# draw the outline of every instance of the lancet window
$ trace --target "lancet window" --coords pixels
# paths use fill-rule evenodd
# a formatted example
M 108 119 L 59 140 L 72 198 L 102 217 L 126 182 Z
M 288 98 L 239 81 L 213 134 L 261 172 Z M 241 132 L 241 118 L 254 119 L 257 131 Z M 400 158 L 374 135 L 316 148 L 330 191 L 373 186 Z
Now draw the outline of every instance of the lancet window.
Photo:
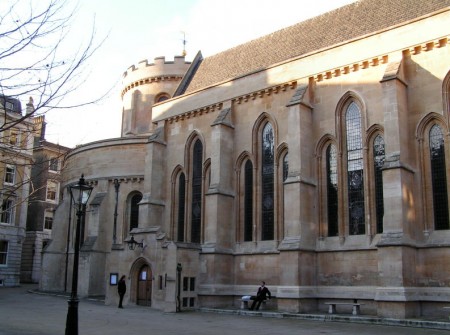
M 449 215 L 447 181 L 446 171 L 445 152 L 444 137 L 441 128 L 437 125 L 433 125 L 430 130 L 429 135 L 429 142 L 431 175 L 432 193 L 434 224 L 436 230 L 449 229 Z

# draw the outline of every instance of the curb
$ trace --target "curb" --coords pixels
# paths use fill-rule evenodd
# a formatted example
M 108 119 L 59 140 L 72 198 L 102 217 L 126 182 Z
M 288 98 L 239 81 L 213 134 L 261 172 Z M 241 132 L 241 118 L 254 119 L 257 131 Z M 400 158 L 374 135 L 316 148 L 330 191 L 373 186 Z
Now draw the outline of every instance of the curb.
M 34 289 L 30 289 L 26 292 L 33 294 L 51 296 L 67 298 L 70 298 L 70 293 L 62 292 L 56 292 L 42 291 Z M 83 300 L 87 300 L 91 301 L 102 302 L 104 303 L 105 301 L 104 297 L 83 297 L 78 299 Z
M 356 316 L 320 314 L 302 314 L 282 312 L 267 312 L 243 310 L 231 310 L 211 308 L 199 308 L 198 311 L 212 313 L 227 314 L 258 317 L 283 318 L 327 322 L 339 322 L 354 323 L 380 325 L 406 327 L 430 329 L 450 330 L 450 322 L 421 320 L 385 318 L 366 316 Z
M 200 312 L 234 315 L 273 318 L 280 318 L 326 322 L 337 322 L 354 323 L 405 327 L 429 329 L 450 330 L 450 322 L 424 320 L 404 319 L 384 318 L 372 316 L 359 316 L 331 314 L 303 314 L 283 312 L 267 311 L 233 310 L 229 309 L 209 308 L 204 307 L 195 309 Z M 34 294 L 70 298 L 70 294 L 63 292 L 46 292 L 33 289 L 27 290 L 27 292 Z M 91 301 L 101 302 L 105 301 L 103 297 L 85 297 L 84 299 Z

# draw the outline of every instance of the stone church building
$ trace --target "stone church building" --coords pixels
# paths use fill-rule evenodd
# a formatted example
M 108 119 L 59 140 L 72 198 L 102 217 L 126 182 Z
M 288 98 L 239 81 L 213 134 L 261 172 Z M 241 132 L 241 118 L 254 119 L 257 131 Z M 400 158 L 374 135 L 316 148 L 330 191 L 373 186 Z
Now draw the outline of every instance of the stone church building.
M 62 187 L 63 199 L 55 213 L 52 240 L 44 252 L 41 290 L 62 290 L 70 288 L 76 218 L 67 188 L 83 175 L 94 188 L 87 207 L 79 269 L 79 295 L 105 295 L 107 305 L 118 303 L 116 278 L 126 274 L 127 284 L 126 304 L 144 304 L 165 311 L 176 311 L 178 300 L 182 309 L 204 307 L 239 307 L 241 295 L 253 294 L 263 279 L 276 297 L 270 304 L 278 310 L 301 313 L 326 312 L 325 302 L 359 300 L 362 314 L 401 318 L 440 315 L 450 303 L 450 224 L 449 220 L 450 160 L 450 0 L 361 0 L 209 57 L 196 56 L 190 63 L 180 56 L 171 61 L 160 58 L 132 66 L 123 74 L 121 137 L 99 141 L 77 147 L 66 156 Z

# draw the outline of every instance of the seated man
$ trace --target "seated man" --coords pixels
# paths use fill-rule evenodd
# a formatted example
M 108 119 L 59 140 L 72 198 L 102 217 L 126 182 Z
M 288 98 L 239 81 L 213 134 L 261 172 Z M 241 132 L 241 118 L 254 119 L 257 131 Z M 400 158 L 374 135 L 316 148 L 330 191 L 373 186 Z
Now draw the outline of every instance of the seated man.
M 250 310 L 254 310 L 256 304 L 256 310 L 259 310 L 259 308 L 262 302 L 267 299 L 267 295 L 270 300 L 271 296 L 271 293 L 267 287 L 266 288 L 265 283 L 266 282 L 262 281 L 262 285 L 258 288 L 257 295 L 254 299 L 254 300 L 250 309 Z

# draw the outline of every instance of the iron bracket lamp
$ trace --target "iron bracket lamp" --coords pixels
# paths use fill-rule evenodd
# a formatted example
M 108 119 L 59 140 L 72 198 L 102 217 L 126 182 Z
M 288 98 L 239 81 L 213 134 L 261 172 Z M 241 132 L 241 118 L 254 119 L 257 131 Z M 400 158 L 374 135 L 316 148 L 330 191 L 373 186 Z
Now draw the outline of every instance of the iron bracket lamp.
M 142 242 L 138 242 L 135 240 L 133 235 L 132 235 L 130 240 L 127 241 L 129 249 L 130 250 L 135 250 L 136 246 L 142 249 L 146 248 L 145 247 L 143 241 Z

